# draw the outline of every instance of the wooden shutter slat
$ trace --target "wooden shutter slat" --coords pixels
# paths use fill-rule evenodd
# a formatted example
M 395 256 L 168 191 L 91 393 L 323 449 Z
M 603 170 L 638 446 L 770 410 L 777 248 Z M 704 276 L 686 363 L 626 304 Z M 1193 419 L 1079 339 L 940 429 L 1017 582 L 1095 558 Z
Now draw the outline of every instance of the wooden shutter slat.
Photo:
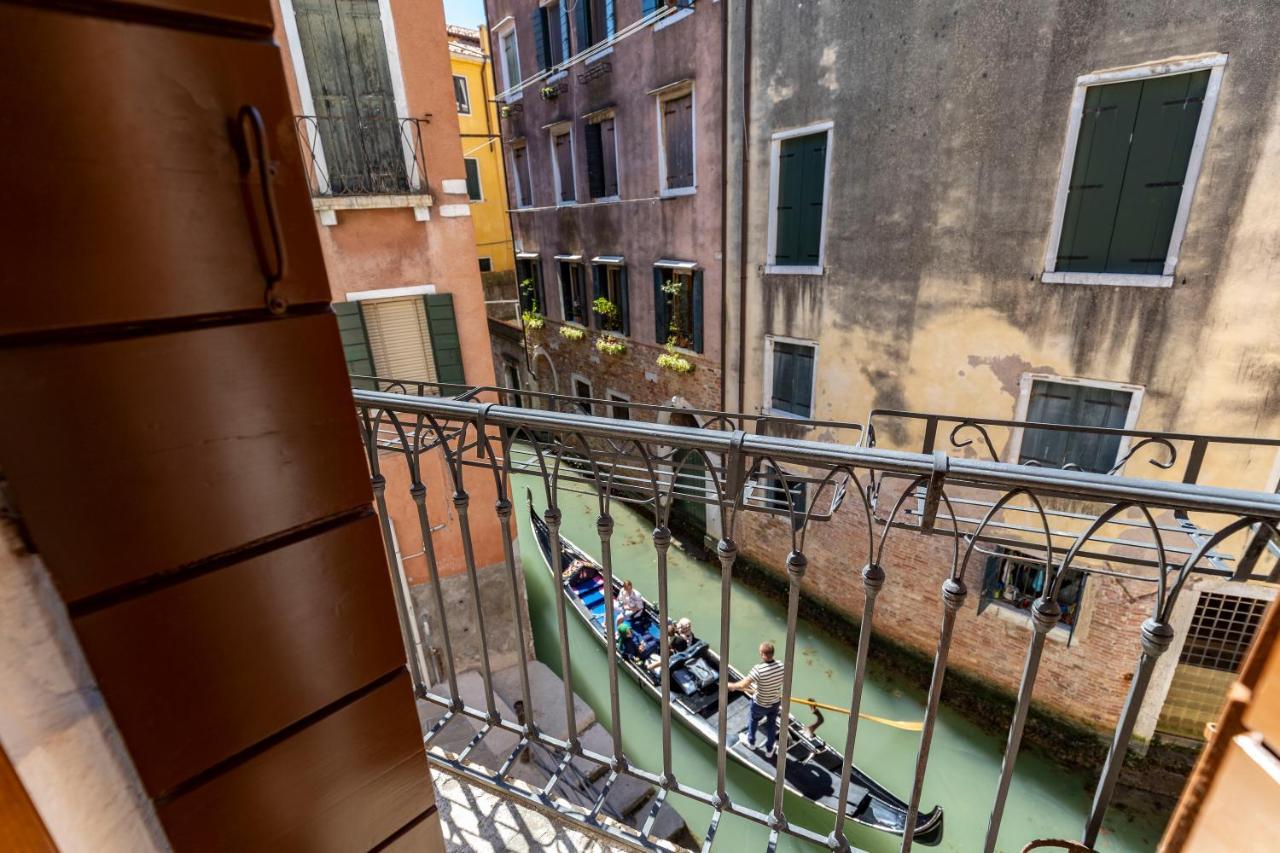
M 333 303 L 332 307 L 337 318 L 345 359 L 349 374 L 354 375 L 370 376 L 375 374 L 372 355 L 359 302 Z M 352 382 L 355 387 L 374 391 L 373 383 L 367 380 Z
M 592 44 L 589 13 L 589 5 L 588 0 L 577 0 L 574 9 L 575 45 L 578 52 L 582 51 Z
M 585 139 L 589 192 L 591 199 L 606 197 L 604 167 L 604 156 L 602 138 L 602 130 L 599 124 L 588 124 L 585 129 Z
M 456 323 L 452 293 L 426 295 L 423 300 L 429 330 L 429 342 L 438 381 L 459 384 L 465 384 L 461 343 Z
M 482 200 L 482 194 L 478 160 L 471 158 L 464 158 L 464 163 L 467 191 L 469 199 L 473 201 L 478 201 Z
M 629 287 L 627 269 L 624 265 L 618 268 L 618 305 L 621 321 L 621 333 L 630 336 Z
M 664 269 L 656 266 L 653 271 L 654 285 L 654 291 L 655 341 L 659 344 L 665 344 L 670 337 L 669 326 L 669 309 L 667 297 L 663 290 L 664 274 Z
M 802 187 L 803 199 L 799 212 L 799 254 L 805 265 L 817 265 L 820 260 L 826 173 L 827 133 L 822 133 L 807 138 L 803 148 L 803 170 Z
M 774 263 L 781 265 L 798 265 L 802 263 L 800 244 L 800 213 L 803 200 L 802 188 L 803 172 L 802 139 L 787 139 L 782 142 L 779 151 L 779 176 L 775 226 L 775 242 Z
M 1190 74 L 1144 80 L 1106 264 L 1107 272 L 1162 275 L 1197 128 L 1210 72 L 1206 70 Z
M 603 4 L 604 12 L 604 33 L 606 38 L 611 38 L 615 35 L 616 29 L 616 19 L 615 0 L 604 0 Z
M 570 27 L 568 15 L 568 11 L 565 4 L 567 0 L 560 0 L 558 5 L 560 26 L 561 44 L 562 53 L 561 62 L 567 60 L 572 54 L 572 47 Z
M 693 272 L 691 302 L 692 324 L 692 341 L 694 352 L 703 353 L 703 273 L 700 269 Z
M 531 31 L 535 46 L 536 60 L 540 70 L 546 70 L 550 68 L 549 56 L 550 50 L 547 36 L 546 17 L 546 7 L 537 7 L 532 14 Z
M 601 143 L 603 158 L 604 184 L 604 197 L 612 197 L 619 195 L 617 164 L 617 155 L 615 129 L 615 121 L 612 117 L 600 122 Z
M 555 155 L 557 159 L 561 201 L 576 201 L 576 195 L 571 144 L 571 135 L 567 132 L 554 137 Z

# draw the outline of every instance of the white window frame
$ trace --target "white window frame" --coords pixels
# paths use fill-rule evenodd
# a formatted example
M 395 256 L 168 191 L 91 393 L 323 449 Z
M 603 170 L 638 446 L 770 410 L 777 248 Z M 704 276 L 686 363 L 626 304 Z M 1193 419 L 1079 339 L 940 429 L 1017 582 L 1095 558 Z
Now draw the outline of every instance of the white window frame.
M 825 271 L 825 252 L 827 241 L 829 201 L 831 188 L 832 154 L 834 143 L 834 121 L 823 121 L 803 127 L 777 131 L 771 135 L 767 244 L 765 272 L 769 274 L 788 275 L 822 275 Z M 827 134 L 826 160 L 824 166 L 823 211 L 820 232 L 819 261 L 817 265 L 804 266 L 776 265 L 777 221 L 777 208 L 780 178 L 780 159 L 781 145 L 784 140 L 822 132 Z
M 560 278 L 561 272 L 560 265 L 566 263 L 572 264 L 580 268 L 579 274 L 585 277 L 584 265 L 584 257 L 582 253 L 573 253 L 569 254 L 558 254 L 553 256 L 557 297 L 560 302 L 562 323 L 566 325 L 589 331 L 589 326 L 569 318 L 568 307 L 565 303 L 563 283 Z M 588 287 L 588 283 L 584 277 L 583 284 L 587 297 L 591 292 Z M 590 312 L 589 302 L 585 311 Z M 590 318 L 589 313 L 586 319 L 589 324 Z
M 458 114 L 469 116 L 472 114 L 471 105 L 471 101 L 469 89 L 469 82 L 465 75 L 456 74 L 452 75 L 455 82 L 460 80 L 462 83 L 464 96 L 466 103 L 466 111 L 458 109 Z
M 769 416 L 799 420 L 813 420 L 817 404 L 817 389 L 819 345 L 816 340 L 796 338 L 782 335 L 766 334 L 765 339 L 765 360 L 763 372 L 763 393 L 760 410 L 764 414 Z M 813 350 L 814 369 L 812 373 L 810 390 L 811 410 L 807 418 L 796 414 L 772 407 L 772 389 L 774 370 L 774 345 L 777 341 L 800 346 L 807 346 Z
M 577 206 L 578 191 L 576 185 L 576 155 L 573 123 L 565 121 L 551 125 L 548 129 L 548 136 L 550 156 L 553 169 L 553 184 L 555 195 L 555 206 L 560 207 Z M 568 142 L 571 158 L 571 171 L 570 180 L 573 181 L 573 200 L 562 200 L 562 177 L 559 171 L 559 165 L 555 145 L 556 137 L 566 134 L 569 138 Z
M 651 92 L 655 97 L 656 131 L 658 154 L 659 197 L 664 198 L 681 197 L 695 194 L 697 190 L 697 164 L 698 160 L 697 131 L 697 107 L 694 81 L 682 81 Z M 665 126 L 662 112 L 664 103 L 686 95 L 690 96 L 692 113 L 691 118 L 691 151 L 693 179 L 691 186 L 671 189 L 666 187 L 667 173 L 665 142 Z M 615 143 L 617 134 L 615 123 Z M 621 179 L 619 174 L 619 188 Z
M 470 203 L 479 203 L 485 201 L 485 195 L 483 189 L 483 180 L 481 171 L 479 158 L 471 157 L 464 157 L 464 177 L 466 173 L 465 164 L 468 161 L 476 163 L 476 170 L 477 182 L 480 192 L 479 197 L 474 199 L 469 198 Z
M 610 196 L 606 196 L 596 199 L 589 199 L 593 203 L 614 203 L 621 201 L 622 170 L 618 142 L 618 121 L 614 108 L 610 108 L 585 115 L 583 119 L 587 125 L 597 125 L 605 120 L 612 119 L 614 123 L 614 150 L 615 173 L 617 192 Z M 590 186 L 588 186 L 588 195 L 590 195 Z
M 1201 169 L 1228 55 L 1219 53 L 1186 59 L 1163 60 L 1125 68 L 1088 74 L 1077 78 L 1071 103 L 1050 228 L 1044 259 L 1043 283 L 1151 287 L 1172 287 L 1194 193 Z M 1145 274 L 1062 272 L 1056 271 L 1056 262 L 1087 89 L 1094 86 L 1165 76 L 1180 75 L 1206 69 L 1211 71 L 1194 140 L 1162 274 Z
M 497 63 L 500 67 L 504 86 L 503 90 L 505 94 L 499 99 L 506 103 L 510 103 L 521 100 L 523 95 L 523 89 L 518 87 L 522 81 L 518 79 L 514 81 L 509 79 L 509 71 L 505 60 L 504 41 L 508 37 L 512 39 L 517 69 L 519 74 L 520 63 L 517 30 L 513 20 L 508 23 L 500 24 L 497 29 L 498 43 L 498 52 Z
M 1014 420 L 1026 422 L 1032 386 L 1036 380 L 1065 384 L 1125 391 L 1132 394 L 1123 430 L 1135 430 L 1137 423 L 1145 390 L 1144 386 L 1111 381 L 1062 376 L 1040 373 L 1022 373 L 1019 385 L 1019 391 Z M 1008 462 L 1016 464 L 1020 456 L 1024 432 L 1024 427 L 1014 427 L 1010 438 Z M 1131 436 L 1121 436 L 1113 465 L 1128 452 L 1131 441 Z M 1123 476 L 1123 467 L 1115 473 Z
M 608 416 L 612 418 L 616 417 L 614 403 L 616 397 L 616 401 L 628 404 L 632 402 L 630 395 L 624 394 L 620 392 L 616 391 L 611 388 L 606 388 L 606 396 L 608 399 Z
M 533 179 L 529 148 L 527 141 L 510 144 L 511 158 L 510 173 L 512 177 L 514 201 L 516 210 L 533 207 Z M 522 198 L 518 170 L 515 153 L 519 148 L 524 150 L 526 165 L 529 175 L 529 184 L 530 198 Z
M 595 401 L 593 384 L 589 378 L 581 374 L 575 372 L 570 375 L 570 396 L 578 400 L 583 400 L 578 396 L 577 385 L 580 381 L 586 384 L 590 400 Z M 595 415 L 595 406 L 594 402 L 588 402 L 589 414 Z

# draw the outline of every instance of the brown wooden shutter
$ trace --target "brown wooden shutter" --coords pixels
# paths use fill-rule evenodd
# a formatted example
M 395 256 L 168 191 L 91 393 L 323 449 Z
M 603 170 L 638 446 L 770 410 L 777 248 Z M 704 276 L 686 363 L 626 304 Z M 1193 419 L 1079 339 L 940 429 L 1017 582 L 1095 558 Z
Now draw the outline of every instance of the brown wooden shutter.
M 663 102 L 663 116 L 664 148 L 666 160 L 666 189 L 672 189 L 693 186 L 692 93 Z
M 617 154 L 615 132 L 615 119 L 611 117 L 600 121 L 601 142 L 603 157 L 604 193 L 605 197 L 619 196 Z
M 554 137 L 554 145 L 560 185 L 560 201 L 576 201 L 575 179 L 573 165 L 573 158 L 570 133 L 566 132 Z
M 604 155 L 603 150 L 601 128 L 600 124 L 588 124 L 585 128 L 585 144 L 589 194 L 592 199 L 605 197 Z

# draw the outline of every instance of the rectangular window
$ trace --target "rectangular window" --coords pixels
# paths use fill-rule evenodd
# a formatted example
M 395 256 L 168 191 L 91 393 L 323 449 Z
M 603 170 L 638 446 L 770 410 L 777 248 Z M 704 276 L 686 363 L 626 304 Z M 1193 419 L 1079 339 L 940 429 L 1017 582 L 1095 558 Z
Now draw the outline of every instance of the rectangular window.
M 526 145 L 520 144 L 512 148 L 513 169 L 515 174 L 515 201 L 518 208 L 528 207 L 533 204 L 530 169 L 528 158 L 528 150 Z
M 610 417 L 622 420 L 630 420 L 629 404 L 630 400 L 626 397 L 611 391 L 608 396 L 610 404 Z
M 1025 422 L 1122 429 L 1129 423 L 1135 396 L 1130 390 L 1092 384 L 1062 382 L 1036 378 L 1031 380 L 1026 402 Z M 1082 431 L 1056 431 L 1026 427 L 1023 432 L 1018 458 L 1019 463 L 1058 468 L 1068 468 L 1108 474 L 1117 464 L 1123 436 Z
M 803 418 L 811 418 L 813 410 L 814 373 L 816 354 L 816 345 L 771 338 L 767 338 L 769 363 L 767 367 L 769 398 L 768 408 L 770 413 L 791 415 Z
M 471 111 L 469 97 L 468 84 L 465 77 L 458 75 L 453 75 L 453 81 L 456 105 L 459 115 L 469 115 Z
M 546 306 L 539 259 L 535 256 L 523 258 L 517 257 L 516 264 L 516 271 L 521 311 L 546 316 Z
M 546 71 L 560 64 L 565 58 L 562 41 L 560 2 L 556 0 L 542 5 L 532 12 L 532 29 L 539 70 Z
M 572 204 L 576 202 L 574 159 L 571 127 L 551 132 L 553 159 L 553 172 L 557 204 Z
M 585 130 L 585 136 L 589 193 L 593 200 L 618 198 L 619 194 L 617 166 L 617 154 L 614 117 L 609 116 L 587 124 Z
M 503 76 L 503 90 L 509 90 L 518 85 L 522 80 L 520 69 L 515 27 L 512 26 L 499 34 L 499 43 L 500 65 Z M 522 92 L 518 90 L 507 96 L 506 101 L 514 101 L 521 98 Z
M 1225 55 L 1181 64 L 1187 73 L 1155 75 L 1143 67 L 1079 78 L 1070 118 L 1071 126 L 1055 203 L 1053 232 L 1045 261 L 1045 282 L 1170 286 L 1202 156 Z
M 655 338 L 658 344 L 670 343 L 676 346 L 696 352 L 703 352 L 702 327 L 702 270 L 697 270 L 691 262 L 671 261 L 660 261 L 654 268 Z
M 807 495 L 805 483 L 793 474 L 784 479 L 776 468 L 769 466 L 756 477 L 754 491 L 761 504 L 780 513 L 792 516 L 794 520 L 793 524 L 797 530 L 803 525 L 803 515 L 807 510 Z
M 1012 549 L 998 548 L 998 553 L 987 559 L 983 587 L 979 603 L 979 613 L 983 612 L 990 603 L 1018 612 L 1030 613 L 1032 605 L 1044 593 L 1045 569 L 1044 562 Z M 1086 574 L 1069 568 L 1061 580 L 1057 597 L 1061 612 L 1060 620 L 1053 630 L 1065 632 L 1069 639 L 1078 621 Z
M 491 258 L 485 257 L 481 257 L 478 259 L 479 267 L 479 271 L 482 273 L 487 273 L 492 271 L 492 267 Z
M 570 3 L 573 17 L 572 27 L 576 52 L 580 52 L 612 36 L 614 31 L 614 14 L 615 0 L 577 0 Z
M 591 400 L 593 396 L 592 388 L 590 382 L 585 378 L 578 376 L 574 376 L 573 380 L 574 396 L 579 399 L 577 405 L 580 411 L 584 414 L 590 415 L 594 414 Z
M 522 388 L 519 364 L 515 359 L 503 357 L 503 378 L 505 387 L 513 392 L 504 395 L 502 400 L 504 404 L 524 407 L 523 395 L 518 393 Z
M 775 136 L 772 147 L 773 162 L 771 168 L 771 200 L 768 263 L 770 267 L 785 268 L 779 271 L 820 274 L 824 263 L 825 201 L 829 155 L 829 129 L 816 132 Z
M 464 163 L 468 196 L 471 201 L 483 201 L 478 159 L 473 158 L 464 158 Z
M 595 328 L 600 330 L 623 335 L 629 335 L 629 300 L 627 271 L 620 257 L 598 257 L 593 259 L 593 292 L 592 311 Z
M 679 195 L 691 193 L 695 190 L 695 141 L 693 93 L 691 89 L 678 89 L 674 93 L 659 96 L 659 164 L 660 190 L 662 195 Z
M 575 260 L 559 260 L 559 279 L 564 321 L 587 326 L 589 321 L 588 314 L 587 291 L 583 273 L 583 265 Z

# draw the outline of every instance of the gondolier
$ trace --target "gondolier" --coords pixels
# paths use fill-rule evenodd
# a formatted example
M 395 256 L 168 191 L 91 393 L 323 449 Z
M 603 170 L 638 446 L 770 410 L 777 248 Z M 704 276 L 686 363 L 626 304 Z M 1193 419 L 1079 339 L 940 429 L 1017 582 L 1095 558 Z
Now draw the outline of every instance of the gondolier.
M 741 680 L 729 684 L 729 689 L 741 691 L 753 687 L 748 730 L 739 734 L 739 740 L 750 749 L 756 749 L 756 732 L 760 721 L 764 720 L 765 754 L 771 758 L 776 757 L 777 725 L 782 696 L 784 677 L 784 666 L 774 658 L 775 650 L 773 643 L 764 640 L 759 647 L 760 661 Z

